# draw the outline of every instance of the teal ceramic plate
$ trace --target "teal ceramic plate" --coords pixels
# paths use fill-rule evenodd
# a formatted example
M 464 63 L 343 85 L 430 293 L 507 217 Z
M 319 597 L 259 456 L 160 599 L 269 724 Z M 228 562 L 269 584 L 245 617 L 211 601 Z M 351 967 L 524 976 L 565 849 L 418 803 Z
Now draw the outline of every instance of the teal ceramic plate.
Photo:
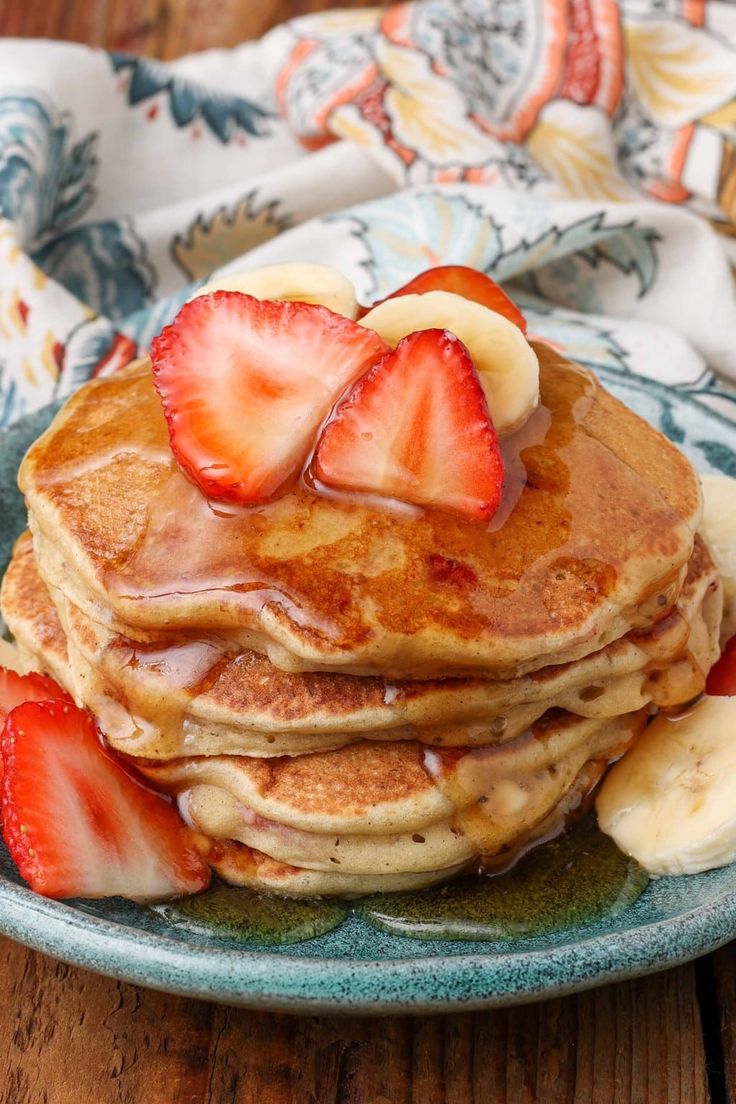
M 353 914 L 332 930 L 300 943 L 272 947 L 245 945 L 225 932 L 218 933 L 118 899 L 101 902 L 53 902 L 37 897 L 21 884 L 7 853 L 0 846 L 0 932 L 64 960 L 129 981 L 174 992 L 237 1004 L 293 1011 L 402 1012 L 457 1010 L 514 1003 L 559 994 L 668 967 L 708 951 L 736 936 L 736 866 L 696 876 L 652 882 L 638 900 L 617 915 L 586 925 L 513 941 L 449 942 L 399 937 L 377 929 Z M 736 476 L 736 426 L 700 400 L 698 393 L 669 389 L 637 377 L 612 375 L 604 381 L 628 403 L 671 435 L 702 471 L 712 467 Z M 14 486 L 15 470 L 26 446 L 48 422 L 49 412 L 40 412 L 0 436 L 0 570 L 4 567 L 12 540 L 24 527 L 24 511 Z

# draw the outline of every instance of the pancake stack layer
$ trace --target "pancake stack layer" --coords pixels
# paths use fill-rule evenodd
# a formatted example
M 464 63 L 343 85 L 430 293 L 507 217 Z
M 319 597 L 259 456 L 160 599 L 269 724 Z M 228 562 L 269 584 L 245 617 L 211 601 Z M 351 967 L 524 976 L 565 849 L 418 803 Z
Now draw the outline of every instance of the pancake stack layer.
M 290 894 L 351 894 L 425 886 L 465 869 L 497 864 L 562 827 L 658 708 L 675 708 L 699 694 L 717 653 L 722 599 L 716 566 L 697 529 L 701 507 L 698 480 L 684 456 L 584 372 L 539 346 L 541 405 L 524 426 L 502 443 L 507 476 L 502 505 L 489 526 L 444 513 L 342 495 L 325 497 L 300 484 L 270 504 L 247 508 L 208 500 L 183 476 L 170 451 L 166 427 L 147 362 L 80 389 L 29 453 L 20 472 L 32 536 L 21 537 L 3 585 L 2 611 L 29 663 L 51 673 L 97 716 L 108 740 L 157 786 L 176 795 L 184 818 L 212 839 L 211 864 L 230 882 Z

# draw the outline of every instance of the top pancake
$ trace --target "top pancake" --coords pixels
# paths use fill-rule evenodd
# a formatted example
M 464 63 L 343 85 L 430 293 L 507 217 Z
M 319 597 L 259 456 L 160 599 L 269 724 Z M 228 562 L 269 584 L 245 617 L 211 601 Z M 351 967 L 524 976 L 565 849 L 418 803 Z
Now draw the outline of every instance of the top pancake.
M 78 604 L 90 596 L 111 609 L 115 627 L 132 636 L 162 629 L 207 630 L 267 653 L 274 664 L 288 670 L 332 670 L 406 678 L 475 671 L 502 678 L 590 653 L 633 628 L 646 627 L 665 614 L 677 598 L 701 509 L 698 479 L 687 460 L 664 438 L 606 392 L 592 376 L 540 345 L 541 406 L 523 428 L 504 442 L 507 475 L 502 506 L 488 527 L 441 511 L 385 506 L 358 496 L 320 496 L 299 483 L 270 504 L 248 508 L 210 501 L 183 475 L 170 451 L 165 421 L 145 362 L 111 379 L 92 381 L 73 396 L 25 458 L 18 481 L 27 499 L 45 576 Z M 55 544 L 55 565 L 44 562 L 43 540 Z

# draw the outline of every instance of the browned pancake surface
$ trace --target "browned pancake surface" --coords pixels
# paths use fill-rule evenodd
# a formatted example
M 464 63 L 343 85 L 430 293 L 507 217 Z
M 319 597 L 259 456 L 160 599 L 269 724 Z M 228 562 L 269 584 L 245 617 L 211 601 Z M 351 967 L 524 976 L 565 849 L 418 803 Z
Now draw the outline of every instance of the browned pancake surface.
M 507 479 L 504 504 L 489 528 L 440 511 L 384 509 L 354 498 L 324 498 L 299 485 L 269 505 L 246 509 L 209 501 L 183 475 L 170 452 L 165 424 L 147 366 L 82 387 L 27 456 L 19 480 L 42 531 L 57 535 L 66 562 L 117 616 L 134 626 L 247 630 L 276 643 L 305 666 L 373 669 L 400 676 L 474 667 L 503 675 L 532 656 L 551 656 L 590 641 L 590 651 L 607 631 L 619 636 L 629 625 L 610 625 L 617 615 L 635 625 L 651 619 L 651 610 L 637 608 L 658 591 L 676 590 L 677 572 L 689 555 L 700 506 L 697 479 L 687 460 L 659 434 L 608 394 L 591 376 L 540 345 L 542 407 L 506 445 Z

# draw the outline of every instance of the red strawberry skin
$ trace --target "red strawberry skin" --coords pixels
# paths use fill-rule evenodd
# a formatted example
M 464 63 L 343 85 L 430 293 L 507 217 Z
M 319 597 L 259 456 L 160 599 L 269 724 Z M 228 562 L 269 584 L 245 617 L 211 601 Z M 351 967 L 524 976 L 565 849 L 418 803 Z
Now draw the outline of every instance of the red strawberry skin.
M 35 892 L 51 898 L 121 896 L 138 900 L 162 899 L 198 892 L 208 886 L 211 874 L 197 847 L 195 835 L 183 824 L 175 808 L 163 797 L 149 789 L 105 748 L 92 716 L 64 700 L 19 704 L 7 717 L 0 744 L 5 771 L 2 783 L 5 843 L 22 876 Z
M 0 721 L 4 721 L 10 711 L 19 705 L 27 701 L 40 701 L 52 699 L 61 699 L 72 702 L 70 695 L 65 691 L 50 677 L 34 672 L 22 675 L 8 668 L 0 667 Z
M 27 701 L 40 701 L 52 699 L 62 699 L 68 702 L 73 700 L 52 678 L 35 672 L 23 675 L 4 667 L 0 667 L 0 728 L 2 727 L 9 712 L 17 706 Z M 0 756 L 0 783 L 3 775 L 2 759 Z M 0 802 L 0 815 L 3 810 Z
M 386 298 L 390 299 L 411 294 L 422 294 L 433 291 L 444 291 L 454 293 L 487 307 L 503 315 L 522 330 L 525 335 L 527 331 L 526 321 L 523 314 L 498 284 L 485 274 L 469 267 L 458 265 L 437 266 L 426 271 L 407 283 Z
M 341 393 L 373 363 L 387 352 L 387 345 L 373 332 L 320 306 L 296 302 L 262 301 L 238 292 L 220 291 L 193 299 L 151 345 L 154 379 L 167 419 L 172 450 L 185 472 L 209 497 L 253 504 L 269 500 L 290 479 L 300 472 L 312 448 L 318 428 Z
M 366 373 L 334 411 L 319 440 L 312 469 L 316 479 L 330 486 L 380 494 L 414 504 L 436 506 L 477 519 L 489 519 L 500 504 L 503 482 L 503 463 L 484 393 L 467 349 L 452 333 L 436 329 L 416 332 L 403 339 L 394 350 Z
M 720 658 L 709 673 L 706 684 L 706 693 L 713 696 L 736 696 L 736 636 L 734 636 L 727 643 Z

